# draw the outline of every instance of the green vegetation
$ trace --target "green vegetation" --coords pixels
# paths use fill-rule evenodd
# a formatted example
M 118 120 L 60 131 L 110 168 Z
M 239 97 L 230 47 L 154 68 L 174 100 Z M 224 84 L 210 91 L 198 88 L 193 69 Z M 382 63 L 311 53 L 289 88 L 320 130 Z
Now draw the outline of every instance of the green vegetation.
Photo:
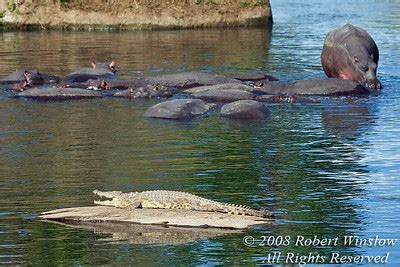
M 14 12 L 16 10 L 17 6 L 15 2 L 7 2 L 7 10 L 10 12 Z
M 255 2 L 254 6 L 262 6 L 266 4 L 266 0 L 256 0 L 256 4 Z
M 254 0 L 256 1 L 252 0 L 248 1 L 249 0 L 243 0 L 240 2 L 240 6 L 244 8 L 253 7 L 262 6 L 266 4 L 266 0 Z
M 59 0 L 61 6 L 63 7 L 67 7 L 71 0 Z
M 14 12 L 16 12 L 18 15 L 19 13 L 17 9 L 17 4 L 14 2 L 7 2 L 6 7 L 6 9 L 4 10 L 0 10 L 0 19 L 4 18 L 5 14 L 6 16 L 7 11 L 11 13 Z

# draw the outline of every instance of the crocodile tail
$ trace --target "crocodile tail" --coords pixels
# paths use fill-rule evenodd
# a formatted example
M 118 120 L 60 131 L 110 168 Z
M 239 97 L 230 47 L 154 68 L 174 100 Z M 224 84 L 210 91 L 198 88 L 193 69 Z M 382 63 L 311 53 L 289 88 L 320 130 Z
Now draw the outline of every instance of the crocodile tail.
M 259 217 L 266 218 L 274 217 L 273 216 L 269 210 L 265 208 L 259 209 L 247 208 L 247 206 L 244 210 L 244 213 L 247 215 Z
M 273 216 L 269 210 L 265 208 L 259 209 L 254 209 L 244 205 L 231 204 L 227 204 L 228 210 L 227 208 L 228 213 L 240 214 L 252 216 L 267 218 L 273 217 Z
M 266 208 L 261 208 L 261 209 L 257 211 L 260 215 L 260 217 L 262 217 L 266 218 L 273 217 L 273 216 L 271 212 L 271 211 Z

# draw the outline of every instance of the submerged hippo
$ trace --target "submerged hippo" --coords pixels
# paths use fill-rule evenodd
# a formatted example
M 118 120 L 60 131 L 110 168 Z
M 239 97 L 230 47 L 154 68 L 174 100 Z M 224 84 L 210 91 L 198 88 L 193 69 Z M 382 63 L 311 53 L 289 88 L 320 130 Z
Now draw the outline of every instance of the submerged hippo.
M 203 101 L 199 99 L 175 99 L 173 100 L 167 101 L 159 103 L 149 108 L 144 114 L 145 117 L 153 118 L 166 119 L 185 120 L 190 119 L 198 115 L 201 115 L 209 111 L 213 106 L 208 104 Z
M 47 84 L 52 84 L 57 83 L 61 80 L 59 77 L 41 73 L 36 70 L 17 69 L 17 70 L 4 78 L 0 79 L 0 85 L 15 85 L 13 89 L 21 90 L 21 91 L 31 87 L 32 86 Z
M 55 86 L 44 86 L 31 88 L 24 91 L 16 95 L 15 97 L 20 98 L 31 99 L 35 100 L 58 101 L 63 100 L 77 99 L 98 98 L 102 97 L 102 93 L 98 91 L 89 90 L 78 88 L 65 88 L 57 85 Z
M 116 97 L 125 97 L 130 99 L 147 98 L 153 98 L 170 97 L 174 95 L 177 91 L 175 88 L 166 86 L 156 85 L 146 84 L 148 85 L 144 85 L 137 87 L 138 86 L 133 86 L 129 87 L 125 90 L 119 91 L 112 96 Z
M 254 88 L 260 91 L 256 94 L 258 94 L 285 95 L 292 96 L 296 95 L 311 96 L 355 96 L 368 95 L 372 92 L 369 89 L 358 83 L 350 80 L 345 80 L 338 78 L 329 78 L 327 79 L 297 80 L 291 81 L 285 84 L 286 83 L 270 82 L 261 84 Z
M 205 72 L 197 71 L 191 72 L 186 72 L 174 74 L 169 74 L 143 78 L 136 81 L 138 83 L 151 84 L 155 84 L 177 88 L 179 90 L 183 90 L 200 86 L 209 85 L 221 84 L 228 83 L 242 83 L 241 81 L 233 78 L 217 74 Z
M 121 80 L 99 79 L 90 79 L 86 81 L 79 83 L 75 83 L 65 84 L 65 87 L 79 88 L 98 91 L 97 90 L 107 91 L 110 90 L 125 90 L 135 85 L 134 81 L 128 80 Z
M 91 64 L 91 68 L 83 68 L 79 70 L 69 74 L 64 78 L 64 82 L 69 83 L 83 83 L 89 80 L 106 79 L 115 79 L 116 77 L 117 71 L 115 62 L 113 61 L 109 63 L 97 63 L 93 61 Z
M 339 77 L 346 80 L 351 80 L 359 83 L 371 89 L 380 89 L 384 87 L 376 77 L 376 72 L 379 59 L 379 52 L 376 44 L 370 35 L 364 30 L 349 24 L 347 24 L 342 27 L 334 30 L 328 33 L 325 40 L 321 56 L 321 60 L 324 71 L 328 77 Z

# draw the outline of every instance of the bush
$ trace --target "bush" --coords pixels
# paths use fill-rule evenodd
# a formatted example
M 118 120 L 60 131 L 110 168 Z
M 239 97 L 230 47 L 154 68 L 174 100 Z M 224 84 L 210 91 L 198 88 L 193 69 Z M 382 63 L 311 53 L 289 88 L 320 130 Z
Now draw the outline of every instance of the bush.
M 15 11 L 17 6 L 16 7 L 16 3 L 8 2 L 7 3 L 7 9 L 9 12 L 13 12 Z
M 69 4 L 70 0 L 60 0 L 61 7 L 62 6 L 67 6 Z

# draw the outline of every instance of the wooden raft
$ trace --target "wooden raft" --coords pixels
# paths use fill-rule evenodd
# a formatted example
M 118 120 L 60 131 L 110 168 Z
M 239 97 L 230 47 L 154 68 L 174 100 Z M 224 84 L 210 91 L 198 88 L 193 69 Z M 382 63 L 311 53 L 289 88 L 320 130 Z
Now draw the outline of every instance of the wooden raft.
M 205 228 L 209 227 L 231 229 L 246 229 L 253 226 L 263 224 L 267 224 L 271 225 L 272 221 L 269 219 L 252 216 L 226 214 L 217 212 L 204 212 L 188 210 L 156 209 L 123 209 L 107 206 L 93 206 L 89 207 L 80 207 L 59 209 L 40 213 L 39 218 L 52 221 L 56 221 L 65 223 L 70 222 L 126 222 L 147 225 L 156 225 L 182 227 L 201 227 Z

